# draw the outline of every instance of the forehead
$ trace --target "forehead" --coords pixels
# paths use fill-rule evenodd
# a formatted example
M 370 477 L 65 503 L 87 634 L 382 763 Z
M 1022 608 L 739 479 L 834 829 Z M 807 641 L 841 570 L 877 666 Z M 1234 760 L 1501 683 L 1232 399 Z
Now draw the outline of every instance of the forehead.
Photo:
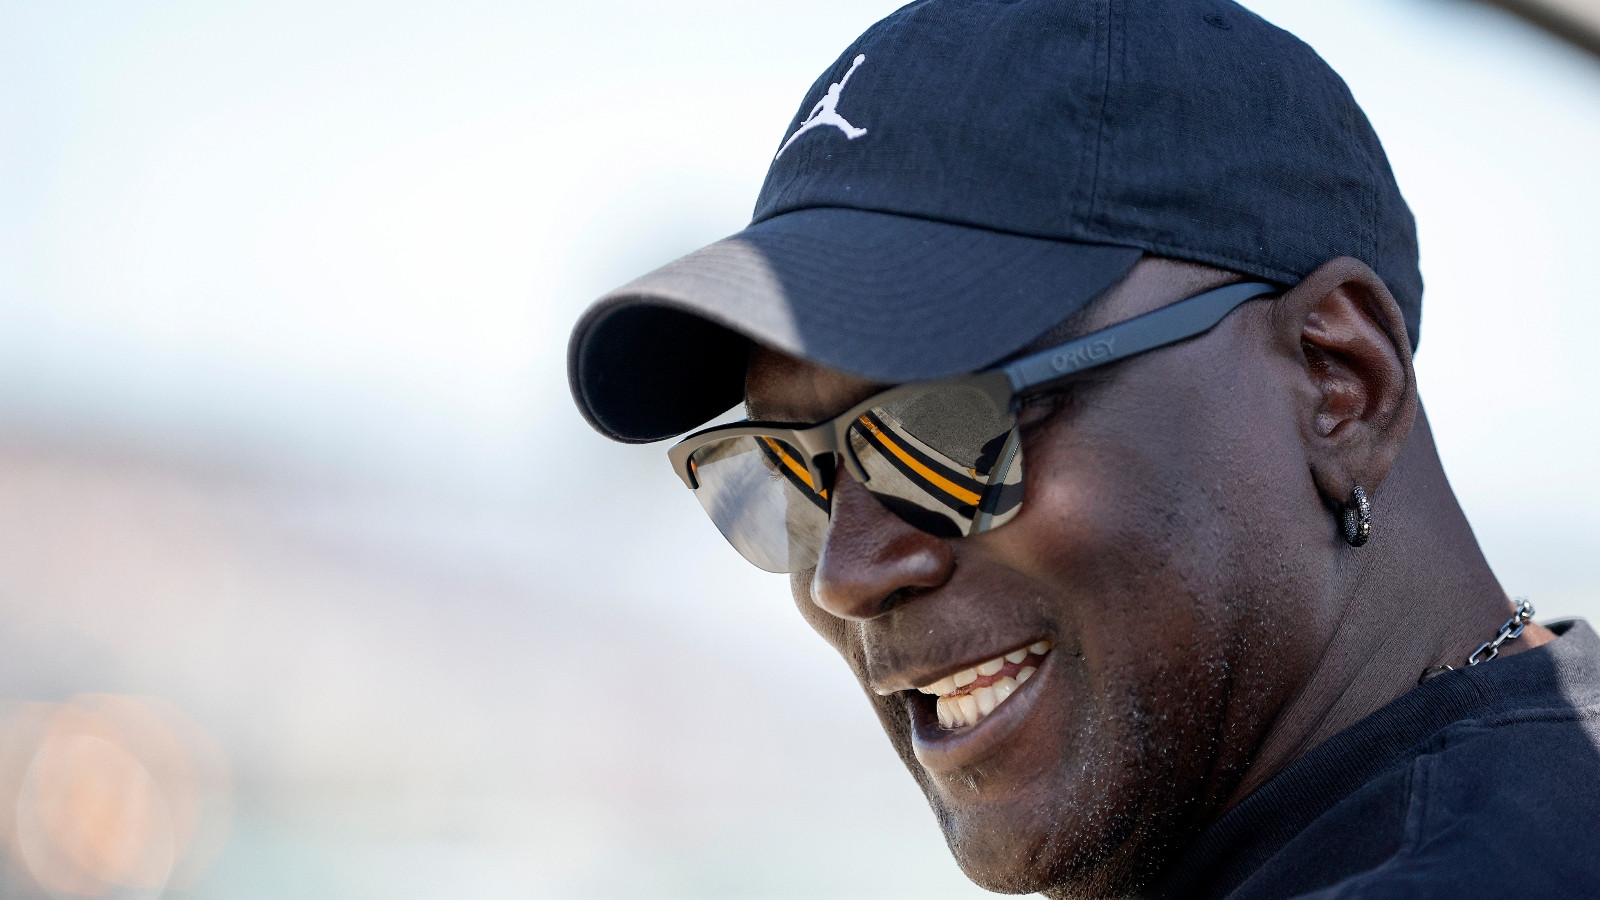
M 800 359 L 760 345 L 752 345 L 746 372 L 745 399 L 750 418 L 778 422 L 807 423 L 820 422 L 889 387 Z M 1047 348 L 1230 282 L 1241 281 L 1241 276 L 1205 265 L 1147 256 L 1123 279 L 1086 307 L 1026 345 L 1027 352 Z

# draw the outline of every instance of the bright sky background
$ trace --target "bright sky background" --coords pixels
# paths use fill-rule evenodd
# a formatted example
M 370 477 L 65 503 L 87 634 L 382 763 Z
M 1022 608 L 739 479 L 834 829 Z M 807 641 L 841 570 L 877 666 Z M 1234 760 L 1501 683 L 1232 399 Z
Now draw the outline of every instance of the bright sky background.
M 307 500 L 306 528 L 331 535 L 388 530 L 462 559 L 513 558 L 552 596 L 603 597 L 620 612 L 679 602 L 689 617 L 670 626 L 746 646 L 739 653 L 831 680 L 828 698 L 852 691 L 785 604 L 786 582 L 747 571 L 669 474 L 662 449 L 612 446 L 589 432 L 570 406 L 563 365 L 567 329 L 586 303 L 614 285 L 743 227 L 770 157 L 810 83 L 859 32 L 898 4 L 863 0 L 695 0 L 597 3 L 308 0 L 119 3 L 31 1 L 0 5 L 0 431 L 60 447 L 134 446 L 172 464 L 251 472 L 300 497 L 306 485 L 336 484 L 365 498 L 330 512 Z M 1449 473 L 1508 591 L 1534 599 L 1542 616 L 1600 613 L 1600 469 L 1594 466 L 1600 369 L 1592 364 L 1600 301 L 1591 270 L 1600 244 L 1600 62 L 1467 0 L 1257 0 L 1248 5 L 1307 40 L 1343 74 L 1376 126 L 1419 222 L 1426 289 L 1418 373 Z M 295 858 L 291 840 L 244 829 L 244 854 L 218 872 L 224 896 L 247 896 L 249 862 Z M 492 859 L 470 853 L 438 857 L 444 886 L 476 873 L 483 896 L 527 892 Z M 914 840 L 934 884 L 963 895 L 927 821 Z M 430 897 L 414 880 L 327 879 L 324 896 L 373 889 Z M 402 851 L 385 845 L 315 865 L 390 869 Z M 839 861 L 868 895 L 887 896 L 863 856 Z M 642 874 L 615 895 L 688 895 Z M 857 701 L 836 711 L 864 742 L 876 727 Z M 907 778 L 895 821 L 923 822 Z M 748 893 L 763 883 L 757 873 L 719 889 Z M 550 880 L 539 896 L 578 889 Z
M 592 296 L 644 269 L 741 227 L 768 158 L 807 85 L 850 38 L 895 3 L 708 2 L 587 4 L 280 2 L 13 3 L 0 17 L 0 394 L 15 416 L 269 458 L 279 454 L 490 495 L 528 486 L 555 446 L 579 440 L 563 386 L 561 348 L 574 313 Z M 1377 125 L 1420 224 L 1428 289 L 1420 372 L 1451 472 L 1500 564 L 1519 588 L 1572 604 L 1592 578 L 1600 478 L 1586 455 L 1598 435 L 1584 408 L 1596 385 L 1584 349 L 1600 307 L 1584 267 L 1597 243 L 1597 63 L 1495 13 L 1458 0 L 1367 0 L 1311 4 L 1258 2 L 1259 10 L 1309 40 L 1343 73 Z

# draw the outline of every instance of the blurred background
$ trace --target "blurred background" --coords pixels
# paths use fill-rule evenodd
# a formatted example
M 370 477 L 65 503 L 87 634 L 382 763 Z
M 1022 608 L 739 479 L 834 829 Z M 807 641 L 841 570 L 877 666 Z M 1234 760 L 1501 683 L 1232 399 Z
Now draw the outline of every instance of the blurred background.
M 783 578 L 754 571 L 725 545 L 668 469 L 661 448 L 614 446 L 590 433 L 570 405 L 564 378 L 565 335 L 581 307 L 607 289 L 744 225 L 769 159 L 813 78 L 894 0 L 691 0 L 595 3 L 370 0 L 0 1 L 0 897 L 389 898 L 974 897 L 846 670 L 798 619 Z M 1342 73 L 1378 128 L 1419 222 L 1427 287 L 1418 375 L 1449 472 L 1508 591 L 1534 599 L 1542 619 L 1600 614 L 1600 476 L 1595 465 L 1600 236 L 1600 4 L 1587 0 L 1485 4 L 1463 0 L 1254 0 L 1246 4 L 1307 40 Z

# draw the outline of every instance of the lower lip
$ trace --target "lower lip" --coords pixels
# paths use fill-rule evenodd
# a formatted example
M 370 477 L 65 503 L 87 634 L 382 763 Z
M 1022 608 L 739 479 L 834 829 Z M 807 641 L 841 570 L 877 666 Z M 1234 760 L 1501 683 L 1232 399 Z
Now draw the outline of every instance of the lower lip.
M 1024 724 L 1049 672 L 1055 655 L 1053 651 L 1046 656 L 1033 676 L 977 724 L 956 730 L 946 730 L 938 723 L 933 704 L 917 699 L 907 699 L 911 714 L 913 747 L 916 757 L 923 767 L 934 774 L 944 774 L 972 766 L 992 756 L 1008 744 Z

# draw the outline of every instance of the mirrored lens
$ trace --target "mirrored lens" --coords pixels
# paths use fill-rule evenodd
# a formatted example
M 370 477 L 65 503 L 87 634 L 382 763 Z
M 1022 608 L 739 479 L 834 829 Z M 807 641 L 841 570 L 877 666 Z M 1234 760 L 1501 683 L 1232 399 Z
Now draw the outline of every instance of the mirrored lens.
M 803 570 L 815 564 L 828 526 L 827 490 L 817 491 L 802 456 L 787 443 L 765 436 L 734 437 L 702 447 L 691 456 L 690 463 L 698 485 L 695 495 L 724 536 L 748 561 L 769 572 L 786 573 Z
M 945 537 L 963 536 L 1002 525 L 1018 513 L 1023 493 L 1020 448 L 1014 417 L 976 389 L 945 387 L 897 396 L 863 414 L 850 428 L 850 448 L 868 477 L 867 488 L 889 509 L 922 531 Z

